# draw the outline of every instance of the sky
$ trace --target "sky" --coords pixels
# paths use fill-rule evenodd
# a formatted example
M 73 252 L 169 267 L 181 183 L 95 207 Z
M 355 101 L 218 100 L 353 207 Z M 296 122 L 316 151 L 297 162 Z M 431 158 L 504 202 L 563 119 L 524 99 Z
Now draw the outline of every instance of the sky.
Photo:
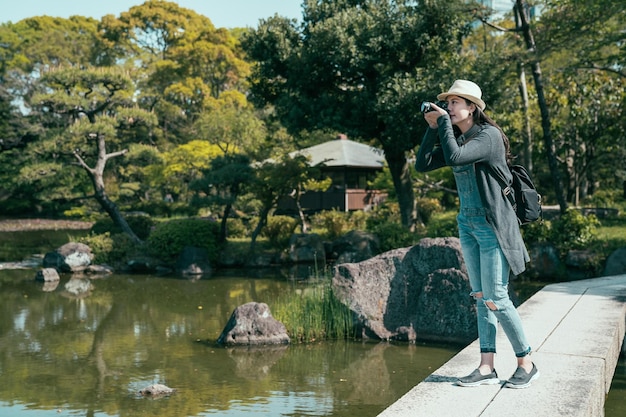
M 302 12 L 301 5 L 303 0 L 168 0 L 175 2 L 180 6 L 194 11 L 209 18 L 217 28 L 257 27 L 259 19 L 267 18 L 276 14 L 288 18 L 301 19 Z M 100 19 L 103 15 L 112 14 L 116 16 L 134 6 L 143 4 L 145 0 L 0 0 L 0 23 L 5 23 L 9 21 L 15 23 L 25 18 L 45 15 L 66 18 L 72 15 L 78 15 Z

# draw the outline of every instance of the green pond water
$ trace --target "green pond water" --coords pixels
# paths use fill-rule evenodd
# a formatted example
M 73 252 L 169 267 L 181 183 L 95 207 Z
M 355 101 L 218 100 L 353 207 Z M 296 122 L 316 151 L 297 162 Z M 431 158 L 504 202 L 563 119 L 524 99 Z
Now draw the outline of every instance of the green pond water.
M 116 274 L 105 278 L 77 279 L 64 274 L 59 283 L 52 286 L 33 280 L 38 267 L 32 255 L 48 251 L 67 241 L 67 232 L 0 233 L 0 417 L 52 416 L 148 416 L 172 417 L 191 416 L 313 416 L 374 417 L 453 356 L 462 347 L 353 341 L 337 341 L 263 348 L 224 348 L 214 344 L 234 308 L 249 301 L 271 302 L 285 292 L 301 290 L 312 284 L 288 279 L 272 273 L 228 273 L 198 280 L 164 276 Z M 623 359 L 618 367 L 606 408 L 606 417 L 626 416 L 626 365 Z M 138 391 L 155 382 L 177 389 L 174 394 L 166 398 L 150 399 L 141 396 Z M 23 269 L 6 268 L 10 262 L 24 260 Z

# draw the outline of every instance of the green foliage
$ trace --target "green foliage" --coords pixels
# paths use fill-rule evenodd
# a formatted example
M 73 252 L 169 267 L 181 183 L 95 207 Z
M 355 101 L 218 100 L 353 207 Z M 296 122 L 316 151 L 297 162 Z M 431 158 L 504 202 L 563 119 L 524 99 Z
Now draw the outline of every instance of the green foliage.
M 419 108 L 421 100 L 434 96 L 451 83 L 449 69 L 463 63 L 457 58 L 463 36 L 470 32 L 473 18 L 464 1 L 457 0 L 422 2 L 388 1 L 338 1 L 324 0 L 303 2 L 304 21 L 301 25 L 277 16 L 261 21 L 258 28 L 247 33 L 242 40 L 242 47 L 257 64 L 253 68 L 251 92 L 256 104 L 264 107 L 271 106 L 280 122 L 292 133 L 308 130 L 330 129 L 346 133 L 350 137 L 378 140 L 383 148 L 403 215 L 400 220 L 405 227 L 410 226 L 413 203 L 413 194 L 406 153 L 418 145 L 426 126 Z
M 292 292 L 285 294 L 271 304 L 272 315 L 285 326 L 292 342 L 310 342 L 335 339 L 347 339 L 356 337 L 353 314 L 347 307 L 338 300 L 333 292 L 330 279 L 325 279 L 321 284 L 303 289 L 294 288 Z
M 456 217 L 458 213 L 455 209 L 454 211 L 447 211 L 440 214 L 437 214 L 432 217 L 427 226 L 426 235 L 430 237 L 458 237 L 458 227 Z
M 386 222 L 377 224 L 372 228 L 368 230 L 373 233 L 379 238 L 381 252 L 388 251 L 394 249 L 412 246 L 419 240 L 419 236 L 413 232 L 410 231 L 397 222 Z
M 357 211 L 351 211 L 349 216 L 350 228 L 352 230 L 366 230 L 367 226 L 367 220 L 370 215 L 370 211 L 355 210 Z
M 271 245 L 280 248 L 286 247 L 291 237 L 299 223 L 295 218 L 288 216 L 268 216 L 266 227 L 261 231 L 261 236 L 267 238 Z
M 145 240 L 150 234 L 155 224 L 154 220 L 150 216 L 144 215 L 130 215 L 125 218 L 128 224 L 135 233 L 140 239 Z M 122 233 L 122 230 L 116 225 L 110 217 L 98 219 L 91 228 L 91 233 L 98 235 L 107 233 L 114 234 Z
M 249 236 L 250 232 L 248 228 L 242 219 L 238 218 L 228 218 L 227 221 L 228 238 L 243 238 Z
M 89 218 L 89 214 L 86 208 L 84 207 L 73 207 L 63 212 L 63 215 L 68 218 L 81 219 L 87 219 Z
M 583 249 L 589 246 L 595 241 L 597 234 L 597 229 L 600 224 L 596 216 L 594 215 L 583 216 L 578 210 L 573 209 L 569 209 L 556 219 L 552 221 L 552 228 L 550 241 L 554 244 L 562 255 L 566 255 L 569 250 L 576 249 Z
M 397 203 L 392 203 L 388 202 L 377 207 L 369 213 L 366 223 L 367 230 L 375 235 L 379 238 L 381 251 L 387 251 L 393 249 L 410 246 L 414 244 L 419 239 L 418 235 L 402 226 L 400 219 L 399 207 Z
M 216 29 L 208 18 L 193 11 L 179 6 L 175 2 L 151 1 L 133 7 L 127 12 L 121 13 L 118 19 L 105 17 L 101 25 L 103 49 L 102 54 L 110 65 L 120 62 L 139 62 L 145 67 L 138 82 L 139 101 L 154 107 L 154 111 L 168 128 L 168 136 L 173 142 L 190 136 L 189 127 L 201 114 L 209 110 L 221 96 L 237 92 L 239 97 L 244 97 L 245 79 L 249 74 L 250 63 L 244 60 L 236 39 L 226 30 Z
M 544 219 L 539 220 L 525 225 L 521 228 L 522 235 L 526 244 L 531 245 L 537 243 L 545 242 L 549 241 L 552 237 L 552 222 Z
M 78 240 L 89 246 L 94 254 L 94 264 L 105 264 L 115 266 L 124 264 L 124 261 L 130 259 L 134 255 L 139 253 L 140 249 L 126 233 L 117 233 L 113 234 L 106 232 L 102 234 L 91 234 Z
M 247 186 L 247 190 L 256 197 L 260 203 L 261 207 L 259 211 L 259 222 L 252 233 L 251 249 L 253 252 L 256 239 L 265 223 L 270 212 L 277 204 L 280 198 L 286 196 L 291 195 L 295 189 L 297 194 L 300 194 L 303 187 L 310 177 L 315 177 L 319 171 L 319 167 L 312 167 L 308 162 L 308 158 L 304 155 L 299 154 L 294 156 L 288 154 L 284 154 L 275 159 L 271 160 L 267 160 L 262 163 L 255 166 L 255 173 L 254 180 Z
M 626 247 L 626 220 L 622 215 L 616 218 L 604 219 L 601 220 L 601 225 L 598 229 L 598 237 L 592 245 L 591 247 L 594 252 L 601 254 L 601 259 L 606 259 L 614 251 L 620 248 Z
M 456 187 L 453 172 L 449 167 L 448 167 L 424 173 L 415 172 L 414 177 L 416 185 L 416 195 L 422 198 L 434 199 L 438 201 L 443 210 L 447 209 L 458 208 L 458 195 L 456 192 Z
M 448 88 L 453 78 L 468 77 L 481 85 L 489 112 L 511 139 L 514 152 L 534 148 L 534 173 L 547 203 L 556 195 L 544 156 L 539 111 L 533 103 L 537 93 L 529 83 L 528 131 L 518 87 L 518 63 L 541 60 L 554 143 L 559 161 L 572 160 L 569 169 L 560 168 L 568 196 L 587 196 L 583 204 L 604 207 L 619 206 L 625 170 L 619 169 L 626 156 L 624 77 L 625 10 L 621 2 L 560 0 L 542 2 L 541 18 L 532 22 L 540 56 L 528 57 L 516 31 L 495 34 L 493 26 L 471 24 L 483 9 L 468 8 L 466 1 L 420 2 L 391 1 L 375 2 L 322 0 L 303 4 L 304 20 L 299 24 L 275 15 L 235 38 L 232 32 L 214 28 L 208 18 L 170 2 L 145 2 L 118 16 L 108 15 L 100 21 L 76 15 L 70 19 L 36 17 L 0 26 L 0 156 L 1 212 L 6 215 L 59 214 L 90 218 L 96 205 L 75 206 L 94 192 L 89 175 L 80 175 L 81 160 L 93 168 L 99 154 L 93 134 L 106 135 L 106 153 L 123 157 L 107 158 L 104 187 L 111 201 L 125 210 L 143 211 L 154 216 L 196 216 L 201 208 L 214 212 L 232 202 L 247 214 L 267 215 L 279 196 L 312 188 L 313 171 L 298 171 L 279 156 L 294 150 L 292 134 L 297 135 L 298 145 L 313 145 L 330 132 L 341 132 L 366 141 L 379 140 L 389 161 L 384 173 L 375 180 L 403 207 L 403 216 L 387 221 L 404 223 L 414 201 L 407 189 L 412 187 L 418 196 L 437 200 L 447 209 L 457 204 L 451 171 L 444 169 L 416 175 L 406 167 L 406 155 L 417 146 L 425 128 L 418 104 Z M 261 162 L 270 157 L 280 162 L 274 171 L 250 164 L 249 168 L 259 172 L 236 178 L 228 172 L 245 173 L 232 164 L 196 193 L 214 198 L 209 207 L 190 204 L 192 193 L 188 185 L 214 166 L 215 156 L 237 151 Z M 441 220 L 437 208 L 418 198 L 418 209 L 432 234 L 453 235 L 453 224 Z M 348 220 L 336 218 L 327 229 L 332 236 L 362 227 L 353 215 Z M 523 228 L 529 240 L 546 239 L 545 231 Z M 255 195 L 244 208 L 237 193 Z M 516 24 L 507 17 L 497 24 L 510 30 Z M 161 201 L 168 192 L 174 196 L 173 204 Z M 253 109 L 245 97 L 253 97 L 259 107 Z
M 439 199 L 431 198 L 416 198 L 416 207 L 424 223 L 427 224 L 435 213 L 441 212 L 443 208 L 442 207 Z
M 130 206 L 130 210 L 145 213 L 153 217 L 192 217 L 198 215 L 198 207 L 192 204 L 178 201 L 174 202 L 170 202 L 162 200 L 149 200 L 145 201 L 140 201 Z
M 213 221 L 200 219 L 177 219 L 156 224 L 155 228 L 147 239 L 147 250 L 149 254 L 169 262 L 174 262 L 186 246 L 193 246 L 207 249 L 209 257 L 212 261 L 216 260 L 222 247 L 219 244 L 219 224 Z
M 323 230 L 320 234 L 329 239 L 335 239 L 341 236 L 351 230 L 350 217 L 349 213 L 334 209 L 332 210 L 326 210 L 319 212 L 312 216 L 311 222 L 314 228 Z
M 623 201 L 623 190 L 613 189 L 611 190 L 608 189 L 604 190 L 600 190 L 596 192 L 592 195 L 587 197 L 581 201 L 581 206 L 586 207 L 611 208 L 615 208 L 619 207 L 619 200 Z

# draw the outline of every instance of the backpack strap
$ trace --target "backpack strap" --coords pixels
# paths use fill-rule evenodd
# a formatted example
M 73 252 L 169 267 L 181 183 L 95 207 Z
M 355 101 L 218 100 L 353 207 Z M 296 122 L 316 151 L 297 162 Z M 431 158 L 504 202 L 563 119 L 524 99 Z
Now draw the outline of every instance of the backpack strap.
M 503 194 L 509 201 L 515 212 L 517 209 L 517 204 L 515 198 L 514 192 L 511 186 L 506 184 L 506 181 L 499 172 L 494 169 L 489 163 L 488 166 L 494 177 L 499 183 L 502 189 Z

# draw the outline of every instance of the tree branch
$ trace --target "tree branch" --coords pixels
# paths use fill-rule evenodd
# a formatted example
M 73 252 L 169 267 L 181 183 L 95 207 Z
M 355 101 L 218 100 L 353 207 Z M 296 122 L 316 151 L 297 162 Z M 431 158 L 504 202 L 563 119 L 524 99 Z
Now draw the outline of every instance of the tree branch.
M 123 155 L 128 152 L 128 149 L 124 149 L 119 151 L 111 153 L 105 155 L 105 157 L 107 160 L 111 158 Z
M 94 175 L 95 171 L 90 167 L 89 167 L 80 154 L 80 150 L 77 149 L 73 151 L 73 154 L 78 161 L 78 164 L 86 170 L 90 175 Z

